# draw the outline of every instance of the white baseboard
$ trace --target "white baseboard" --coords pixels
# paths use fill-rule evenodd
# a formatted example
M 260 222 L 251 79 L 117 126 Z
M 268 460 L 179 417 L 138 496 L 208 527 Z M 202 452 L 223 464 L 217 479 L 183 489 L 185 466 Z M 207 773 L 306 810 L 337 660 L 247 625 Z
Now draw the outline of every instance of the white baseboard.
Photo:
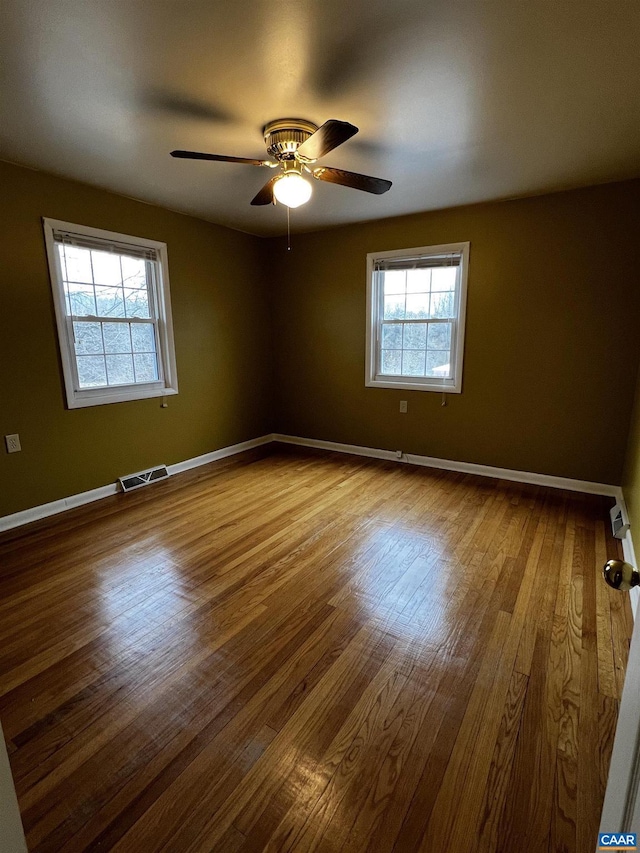
M 8 515 L 0 518 L 0 532 L 2 532 L 33 522 L 100 499 L 116 494 L 118 490 L 117 484 L 113 483 L 44 504 Z
M 170 474 L 180 473 L 275 441 L 288 444 L 321 449 L 464 473 L 586 493 L 612 496 L 619 500 L 623 499 L 621 488 L 617 486 L 554 476 L 412 454 L 404 454 L 400 458 L 392 451 L 280 434 L 267 434 L 260 437 L 216 450 L 172 465 L 167 466 Z M 116 494 L 118 490 L 117 484 L 113 483 L 0 518 L 0 532 L 4 531 Z
M 637 568 L 635 551 L 631 531 L 629 528 L 622 540 L 623 556 L 624 560 Z M 637 615 L 638 603 L 640 599 L 640 587 L 635 587 L 630 592 L 630 602 L 634 619 L 635 621 Z M 623 506 L 625 517 L 628 517 L 628 512 L 623 491 L 621 489 L 616 501 Z
M 55 514 L 116 494 L 119 490 L 118 483 L 113 483 L 15 513 L 0 518 L 0 532 L 6 531 Z M 255 448 L 273 442 L 273 434 L 268 434 L 258 438 L 232 445 L 171 465 L 167 466 L 169 474 L 175 474 Z
M 258 438 L 249 440 L 233 445 L 229 446 L 168 466 L 168 470 L 170 474 L 180 473 L 245 451 L 273 442 L 274 439 L 273 434 L 267 434 Z
M 628 530 L 625 537 L 622 541 L 623 547 L 623 554 L 625 561 L 636 567 L 637 567 L 633 542 L 629 531 Z M 637 586 L 630 590 L 630 601 L 634 622 L 637 617 L 638 605 L 640 598 L 640 587 Z
M 621 490 L 619 486 L 515 470 L 412 454 L 403 454 L 399 459 L 395 452 L 373 448 L 279 434 L 274 434 L 274 440 L 284 443 L 334 451 L 446 470 L 555 488 L 585 493 L 609 496 L 620 498 Z

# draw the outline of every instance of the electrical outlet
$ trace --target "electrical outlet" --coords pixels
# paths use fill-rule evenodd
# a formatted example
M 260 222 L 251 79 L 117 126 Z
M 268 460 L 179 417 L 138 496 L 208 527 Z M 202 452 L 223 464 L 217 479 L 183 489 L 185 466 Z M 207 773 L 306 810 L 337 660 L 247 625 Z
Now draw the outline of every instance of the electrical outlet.
M 403 455 L 403 451 L 402 450 L 398 450 L 394 453 L 396 453 L 396 458 L 398 459 L 402 459 Z
M 5 435 L 5 441 L 7 453 L 13 453 L 21 451 L 21 446 L 19 436 L 18 434 Z
M 400 401 L 399 408 L 400 413 L 407 413 L 408 409 L 408 405 L 407 401 Z

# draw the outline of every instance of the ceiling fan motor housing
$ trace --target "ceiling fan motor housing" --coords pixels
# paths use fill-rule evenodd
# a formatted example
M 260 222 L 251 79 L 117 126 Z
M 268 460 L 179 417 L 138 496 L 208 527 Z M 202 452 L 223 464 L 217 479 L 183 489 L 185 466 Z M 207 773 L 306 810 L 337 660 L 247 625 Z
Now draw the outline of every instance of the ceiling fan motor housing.
M 298 147 L 310 137 L 318 128 L 314 123 L 300 119 L 281 119 L 266 124 L 263 131 L 265 143 L 269 154 L 279 160 L 293 160 Z

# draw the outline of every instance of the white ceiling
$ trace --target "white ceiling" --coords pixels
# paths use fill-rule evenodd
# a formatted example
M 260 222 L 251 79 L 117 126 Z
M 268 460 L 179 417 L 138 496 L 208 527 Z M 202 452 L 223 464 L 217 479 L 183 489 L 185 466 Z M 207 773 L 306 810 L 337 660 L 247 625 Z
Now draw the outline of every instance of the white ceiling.
M 286 228 L 285 207 L 250 207 L 251 198 L 272 173 L 243 165 L 173 160 L 168 151 L 181 148 L 252 157 L 265 157 L 261 128 L 268 120 L 293 115 L 321 123 L 331 117 L 358 125 L 360 134 L 323 159 L 321 163 L 393 180 L 392 190 L 381 197 L 317 182 L 310 203 L 292 213 L 292 228 L 303 230 L 640 175 L 640 3 L 632 0 L 295 0 L 286 3 L 259 0 L 0 0 L 0 157 L 110 189 L 258 234 L 282 233 Z

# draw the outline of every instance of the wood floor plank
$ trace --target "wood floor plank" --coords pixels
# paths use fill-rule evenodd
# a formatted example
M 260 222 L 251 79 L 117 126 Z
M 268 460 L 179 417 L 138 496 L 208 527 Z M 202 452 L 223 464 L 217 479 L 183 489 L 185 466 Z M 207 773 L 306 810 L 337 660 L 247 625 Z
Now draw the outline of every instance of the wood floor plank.
M 551 826 L 561 706 L 560 700 L 564 674 L 557 658 L 558 635 L 563 635 L 564 613 L 555 615 L 562 575 L 563 561 L 566 557 L 564 529 L 567 517 L 565 501 L 558 501 L 553 524 L 548 528 L 537 572 L 537 588 L 532 599 L 538 612 L 535 627 L 534 644 L 528 669 L 529 681 L 512 771 L 510 795 L 506 802 L 503 826 L 497 848 L 504 851 L 516 849 L 547 850 Z M 562 621 L 558 631 L 557 615 Z
M 497 616 L 493 633 L 486 648 L 478 674 L 435 804 L 420 850 L 429 851 L 437 837 L 445 848 L 458 849 L 474 837 L 499 727 L 503 712 L 506 690 L 503 682 L 506 674 L 506 689 L 509 685 L 517 646 L 508 652 L 503 671 L 499 665 L 509 638 L 512 616 L 500 611 Z
M 220 655 L 212 655 L 201 668 L 188 672 L 180 685 L 173 685 L 179 728 L 175 727 L 176 719 L 168 718 L 161 702 L 143 709 L 138 718 L 76 771 L 65 783 L 74 793 L 62 802 L 56 788 L 23 814 L 27 839 L 33 849 L 58 850 L 74 834 L 80 831 L 96 811 L 96 806 L 104 801 L 110 802 L 127 783 L 137 789 L 158 764 L 162 767 L 171 762 L 173 775 L 182 763 L 190 761 L 234 714 L 244 692 L 250 695 L 279 668 L 306 635 L 332 610 L 325 605 L 320 605 L 311 612 L 302 612 L 275 626 L 278 630 L 267 633 L 260 654 L 252 654 L 250 664 L 239 668 L 237 673 L 223 673 L 216 679 L 214 675 Z M 101 773 L 100 768 L 106 766 L 107 772 Z
M 497 848 L 501 816 L 509 793 L 509 782 L 517 738 L 529 679 L 513 669 L 498 733 L 495 743 L 489 771 L 483 791 L 483 801 L 478 816 L 475 834 L 477 841 L 478 853 L 493 851 Z
M 333 611 L 291 656 L 274 677 L 262 683 L 257 692 L 252 692 L 256 684 L 251 684 L 209 725 L 209 733 L 202 732 L 168 763 L 165 755 L 158 755 L 155 765 L 147 768 L 144 779 L 136 779 L 137 791 L 135 798 L 124 788 L 118 796 L 122 803 L 112 802 L 96 816 L 87 832 L 96 837 L 96 843 L 110 847 L 118 842 L 132 826 L 134 831 L 121 842 L 137 850 L 136 834 L 145 832 L 146 821 L 152 821 L 154 849 L 164 849 L 164 845 L 169 844 L 176 830 L 187 825 L 191 833 L 197 825 L 196 815 L 204 800 L 208 816 L 227 799 L 228 787 L 239 783 L 258 758 L 253 732 L 259 730 L 258 744 L 265 745 L 264 731 L 270 733 L 268 744 L 278 733 L 263 721 L 286 700 L 293 684 L 329 649 L 332 657 L 336 652 L 334 645 L 345 648 L 357 632 L 357 628 L 346 614 Z M 183 828 L 179 833 L 181 843 L 186 843 L 186 833 Z M 188 774 L 182 773 L 186 765 L 190 768 Z
M 616 598 L 605 584 L 599 583 L 596 586 L 596 612 L 598 671 L 598 687 L 601 694 L 614 698 L 620 698 L 620 682 L 616 675 L 614 659 L 615 655 L 614 649 L 618 644 L 616 635 L 619 625 L 626 634 L 626 628 L 620 619 L 611 620 L 611 604 L 615 605 Z M 604 520 L 596 525 L 596 561 L 599 566 L 603 566 L 610 557 L 607 552 L 607 547 Z
M 395 707 L 396 701 L 405 688 L 407 679 L 389 667 L 381 670 L 378 677 L 371 683 L 318 763 L 314 776 L 314 783 L 319 796 L 313 796 L 313 786 L 307 784 L 305 794 L 311 802 L 307 813 L 299 808 L 299 800 L 291 798 L 291 791 L 296 789 L 296 783 L 286 786 L 273 798 L 258 820 L 247 821 L 244 814 L 234 823 L 247 836 L 247 847 L 259 849 L 266 845 L 266 849 L 312 851 L 319 849 L 341 849 L 350 835 L 351 826 L 356 817 L 378 765 L 382 763 L 384 755 L 400 729 L 402 718 Z M 277 817 L 281 814 L 294 818 L 292 827 L 286 819 L 278 824 Z
M 547 735 L 547 761 L 556 764 L 546 775 L 546 793 L 553 789 L 549 832 L 549 849 L 574 850 L 576 845 L 577 806 L 576 797 L 578 712 L 580 704 L 580 673 L 582 618 L 582 575 L 577 572 L 583 564 L 576 557 L 576 533 L 577 513 L 570 511 L 567 518 L 567 527 L 559 573 L 559 580 L 552 625 L 547 669 L 546 692 L 547 709 L 544 730 Z
M 207 853 L 301 853 L 307 851 L 362 853 L 514 853 L 581 853 L 594 847 L 632 628 L 628 597 L 608 590 L 599 575 L 602 562 L 621 553 L 608 528 L 608 499 L 340 454 L 283 447 L 204 467 L 128 495 L 121 495 L 0 536 L 0 712 L 30 850 Z

